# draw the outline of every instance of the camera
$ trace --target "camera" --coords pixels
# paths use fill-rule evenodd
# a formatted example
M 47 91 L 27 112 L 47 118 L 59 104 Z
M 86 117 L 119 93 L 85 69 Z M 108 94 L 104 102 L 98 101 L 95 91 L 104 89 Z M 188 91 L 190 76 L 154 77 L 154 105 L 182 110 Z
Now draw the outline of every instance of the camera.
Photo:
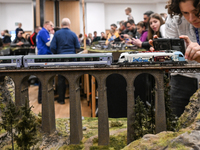
M 120 35 L 121 38 L 125 38 L 124 37 L 123 33 L 122 35 Z
M 157 38 L 159 39 L 154 39 L 153 42 L 154 48 L 156 51 L 163 50 L 176 50 L 182 52 L 184 55 L 185 53 L 185 46 L 184 39 L 174 38 Z

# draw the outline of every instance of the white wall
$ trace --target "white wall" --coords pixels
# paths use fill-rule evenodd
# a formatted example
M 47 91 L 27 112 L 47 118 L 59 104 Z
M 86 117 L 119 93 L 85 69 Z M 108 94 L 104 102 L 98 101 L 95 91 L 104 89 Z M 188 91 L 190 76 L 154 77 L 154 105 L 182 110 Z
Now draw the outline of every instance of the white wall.
M 156 8 L 158 14 L 159 13 L 167 13 L 167 9 L 165 9 L 165 7 L 167 3 L 165 2 L 160 3 L 162 2 L 156 4 L 156 6 L 157 10 Z
M 100 33 L 103 31 L 105 31 L 105 12 L 104 14 L 105 10 L 104 3 L 87 3 L 86 6 L 86 26 L 87 24 L 86 29 L 87 33 L 94 33 L 92 32 L 97 31 L 98 36 L 100 36 Z
M 0 30 L 8 29 L 9 31 L 14 30 L 18 27 L 16 25 L 15 27 L 15 22 L 20 22 L 22 23 L 22 27 L 24 31 L 32 31 L 33 29 L 33 10 L 32 3 L 30 2 L 28 3 L 0 3 L 0 19 L 1 21 L 0 26 Z

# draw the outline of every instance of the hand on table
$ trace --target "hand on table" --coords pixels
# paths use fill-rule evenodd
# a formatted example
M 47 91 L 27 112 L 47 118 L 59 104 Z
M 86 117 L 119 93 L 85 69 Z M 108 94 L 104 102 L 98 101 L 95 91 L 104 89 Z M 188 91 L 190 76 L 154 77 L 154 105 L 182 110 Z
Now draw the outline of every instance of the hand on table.
M 20 43 L 19 41 L 16 45 L 20 46 L 24 44 L 24 43 L 20 41 Z

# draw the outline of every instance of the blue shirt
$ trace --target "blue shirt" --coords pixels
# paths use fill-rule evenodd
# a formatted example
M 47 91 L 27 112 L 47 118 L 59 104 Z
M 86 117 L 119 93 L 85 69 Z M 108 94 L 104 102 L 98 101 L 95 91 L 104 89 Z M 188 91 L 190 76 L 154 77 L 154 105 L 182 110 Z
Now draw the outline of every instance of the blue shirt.
M 38 55 L 52 54 L 52 51 L 51 53 L 50 47 L 49 47 L 45 44 L 50 41 L 50 36 L 48 31 L 44 28 L 42 28 L 37 35 L 36 40 L 38 51 Z
M 80 49 L 80 43 L 79 43 L 77 35 L 68 28 L 62 28 L 61 30 L 57 31 L 54 35 L 53 39 L 50 46 L 51 51 L 55 54 L 74 54 L 76 53 L 75 49 Z

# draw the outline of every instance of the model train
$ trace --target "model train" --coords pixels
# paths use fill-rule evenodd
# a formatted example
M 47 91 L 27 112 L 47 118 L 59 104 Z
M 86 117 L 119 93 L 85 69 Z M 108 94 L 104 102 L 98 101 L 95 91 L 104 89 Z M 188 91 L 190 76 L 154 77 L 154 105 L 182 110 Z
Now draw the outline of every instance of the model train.
M 119 61 L 117 62 L 122 63 L 126 62 L 129 63 L 161 63 L 159 64 L 168 63 L 181 63 L 179 64 L 187 63 L 185 59 L 183 54 L 181 52 L 177 51 L 162 51 L 157 52 L 150 52 L 132 53 L 122 53 L 119 58 Z
M 0 68 L 37 68 L 52 67 L 73 66 L 92 66 L 96 67 L 103 66 L 109 66 L 113 65 L 113 62 L 112 53 L 96 53 L 92 54 L 78 54 L 48 55 L 36 55 L 14 56 L 1 56 L 0 59 Z M 178 51 L 166 51 L 168 52 L 162 51 L 164 52 L 149 52 L 127 53 L 122 53 L 119 58 L 117 65 L 136 64 L 142 64 L 140 65 L 147 64 L 177 64 L 182 65 L 186 63 L 187 63 L 182 53 Z
M 1 56 L 0 59 L 0 68 L 12 68 L 10 67 L 17 68 L 22 68 L 22 67 L 26 68 L 43 67 L 72 66 L 87 66 L 104 65 L 108 66 L 112 64 L 112 54 L 110 53 L 98 53 L 94 54 L 66 54 L 46 55 L 38 55 L 12 56 Z

